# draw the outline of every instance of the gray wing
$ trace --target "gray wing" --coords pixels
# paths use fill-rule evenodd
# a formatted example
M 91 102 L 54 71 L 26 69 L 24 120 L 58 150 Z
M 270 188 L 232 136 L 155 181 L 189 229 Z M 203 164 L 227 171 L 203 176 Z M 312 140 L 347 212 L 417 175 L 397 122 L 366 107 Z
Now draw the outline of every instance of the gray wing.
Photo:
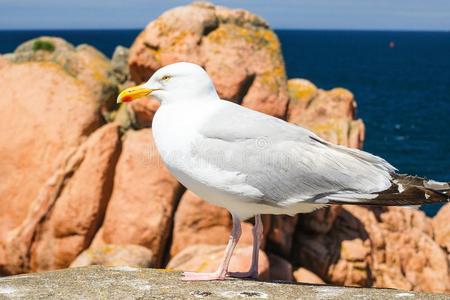
M 204 141 L 196 149 L 195 155 L 207 160 L 222 170 L 230 171 L 244 176 L 246 184 L 259 191 L 261 195 L 256 200 L 276 206 L 288 206 L 302 201 L 317 203 L 339 202 L 343 199 L 358 199 L 358 201 L 371 201 L 371 194 L 387 190 L 391 185 L 391 174 L 396 169 L 383 159 L 359 150 L 329 144 L 308 130 L 275 118 L 226 101 L 221 101 L 220 107 L 202 124 L 200 133 Z M 339 197 L 333 201 L 334 195 Z

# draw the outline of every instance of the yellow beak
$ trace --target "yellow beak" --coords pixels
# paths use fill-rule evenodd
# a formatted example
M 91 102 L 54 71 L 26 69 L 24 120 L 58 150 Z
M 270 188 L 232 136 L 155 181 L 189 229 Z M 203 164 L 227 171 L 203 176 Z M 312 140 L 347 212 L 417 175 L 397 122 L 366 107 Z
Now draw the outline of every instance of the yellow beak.
M 117 99 L 117 103 L 123 103 L 130 102 L 136 99 L 149 95 L 154 90 L 149 88 L 142 86 L 144 85 L 138 85 L 140 86 L 131 87 L 124 90 L 118 95 Z

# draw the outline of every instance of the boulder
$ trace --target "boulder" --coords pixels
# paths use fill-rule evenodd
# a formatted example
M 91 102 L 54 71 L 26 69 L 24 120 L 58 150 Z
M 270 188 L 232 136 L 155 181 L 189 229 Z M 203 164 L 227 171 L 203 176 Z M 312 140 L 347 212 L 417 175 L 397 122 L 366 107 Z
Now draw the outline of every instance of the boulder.
M 435 241 L 450 255 L 450 221 L 449 223 L 450 217 L 450 204 L 448 203 L 441 208 L 436 216 L 434 217 L 432 221 L 434 237 Z
M 363 122 L 359 119 L 355 119 L 356 103 L 351 92 L 342 88 L 335 88 L 329 91 L 325 91 L 317 88 L 314 84 L 304 79 L 290 79 L 288 82 L 288 88 L 290 100 L 287 116 L 288 121 L 307 128 L 313 131 L 323 138 L 333 143 L 355 148 L 362 148 L 365 131 Z
M 111 73 L 112 75 L 116 80 L 118 84 L 125 84 L 129 79 L 128 56 L 129 58 L 129 49 L 120 45 L 116 47 L 112 56 L 111 63 Z
M 281 257 L 273 254 L 269 254 L 268 256 L 270 268 L 269 271 L 269 277 L 271 281 L 275 280 L 288 281 L 288 282 L 293 281 L 293 269 L 292 265 L 288 261 Z
M 4 56 L 0 55 L 0 69 L 8 64 L 8 61 Z
M 180 201 L 175 216 L 172 243 L 170 251 L 170 255 L 173 257 L 188 246 L 196 244 L 221 245 L 225 245 L 228 241 L 231 232 L 232 224 L 231 218 L 229 212 L 225 209 L 208 203 L 203 200 L 191 192 L 185 192 Z
M 311 232 L 300 230 L 295 235 L 295 246 L 292 258 L 295 264 L 303 266 L 316 274 L 329 283 L 344 285 L 353 285 L 398 288 L 408 290 L 443 292 L 449 291 L 449 274 L 447 255 L 432 238 L 433 230 L 431 222 L 422 212 L 406 208 L 393 207 L 385 208 L 368 208 L 361 206 L 353 206 L 345 205 L 337 217 L 332 228 L 326 233 Z
M 167 268 L 173 270 L 189 271 L 194 272 L 212 272 L 216 271 L 223 260 L 226 245 L 219 246 L 209 245 L 200 245 L 189 246 L 180 252 L 169 261 Z M 251 264 L 252 252 L 252 246 L 240 246 L 238 245 L 235 250 L 230 262 L 229 271 L 234 272 L 245 272 L 249 270 Z M 259 252 L 259 274 L 257 278 L 267 280 L 269 276 L 269 262 L 267 257 L 261 249 Z
M 71 263 L 70 267 L 80 267 L 92 265 L 115 266 L 124 266 L 148 268 L 153 266 L 153 255 L 152 251 L 142 246 L 134 245 L 119 245 L 105 244 L 99 247 L 91 247 L 83 252 Z
M 107 114 L 108 121 L 113 121 L 120 125 L 123 131 L 130 129 L 136 129 L 151 128 L 153 119 L 157 110 L 160 106 L 159 102 L 152 97 L 142 97 L 131 102 L 133 103 L 121 104 L 117 111 L 113 111 Z
M 112 183 L 112 169 L 118 156 L 119 144 L 118 127 L 112 124 L 103 127 L 92 134 L 88 140 L 72 152 L 68 153 L 67 157 L 42 186 L 30 205 L 27 215 L 20 225 L 9 231 L 5 234 L 0 242 L 0 273 L 11 274 L 67 267 L 74 258 L 83 250 L 87 248 L 102 220 L 107 202 L 110 195 Z
M 306 269 L 301 267 L 294 272 L 293 275 L 296 281 L 297 282 L 313 284 L 325 284 L 325 282 L 319 277 L 317 275 Z
M 132 127 L 137 129 L 148 128 L 152 126 L 152 122 L 155 114 L 160 105 L 159 102 L 152 97 L 145 97 L 138 99 L 129 104 L 128 109 L 129 107 L 128 113 L 129 112 L 131 119 L 131 123 Z
M 299 225 L 302 230 L 316 233 L 320 233 L 325 234 L 331 229 L 336 218 L 339 214 L 343 206 L 336 205 L 332 205 L 334 206 L 329 206 L 315 211 L 310 213 L 299 215 Z
M 265 224 L 266 228 L 270 228 L 267 235 L 268 247 L 272 252 L 276 253 L 285 258 L 289 257 L 291 252 L 293 237 L 297 224 L 297 216 L 292 217 L 285 215 L 274 215 L 269 217 L 271 217 L 270 224 Z
M 160 67 L 176 62 L 183 61 L 193 62 L 204 67 L 211 77 L 221 98 L 240 103 L 253 109 L 285 119 L 288 100 L 287 87 L 285 70 L 279 40 L 263 19 L 247 11 L 238 9 L 234 10 L 204 2 L 196 2 L 191 4 L 169 10 L 147 25 L 144 31 L 140 33 L 130 49 L 129 64 L 131 79 L 138 83 L 146 81 Z
M 55 37 L 42 36 L 28 41 L 18 46 L 14 52 L 5 56 L 14 63 L 33 62 L 52 62 L 60 66 L 70 75 L 74 77 L 84 84 L 92 95 L 96 99 L 97 103 L 106 109 L 112 109 L 115 105 L 115 100 L 117 93 L 117 89 L 116 82 L 110 77 L 111 69 L 111 64 L 108 58 L 95 48 L 91 46 L 84 44 L 75 47 L 63 39 Z
M 141 245 L 151 250 L 155 257 L 155 265 L 160 267 L 171 229 L 174 210 L 180 194 L 181 186 L 165 167 L 160 159 L 154 144 L 151 129 L 144 129 L 137 131 L 129 131 L 125 134 L 122 151 L 115 170 L 114 184 L 112 194 L 106 212 L 101 234 L 95 237 L 102 242 L 121 245 L 130 244 Z
M 84 84 L 66 72 L 59 65 L 49 62 L 24 62 L 26 63 L 6 64 L 0 73 L 0 87 L 2 94 L 0 101 L 3 108 L 0 112 L 0 149 L 1 153 L 0 162 L 0 244 L 4 243 L 7 233 L 21 225 L 30 213 L 31 204 L 37 201 L 40 192 L 46 183 L 65 162 L 65 161 L 86 139 L 88 135 L 101 125 L 101 118 L 98 112 L 99 106 L 96 99 Z
M 118 125 L 111 123 L 102 127 L 92 134 L 82 146 L 80 150 L 83 156 L 82 160 L 68 180 L 64 184 L 64 188 L 59 193 L 57 200 L 46 217 L 37 228 L 31 252 L 31 271 L 40 271 L 67 267 L 82 251 L 88 247 L 102 222 L 112 189 L 114 167 L 120 152 L 120 143 Z

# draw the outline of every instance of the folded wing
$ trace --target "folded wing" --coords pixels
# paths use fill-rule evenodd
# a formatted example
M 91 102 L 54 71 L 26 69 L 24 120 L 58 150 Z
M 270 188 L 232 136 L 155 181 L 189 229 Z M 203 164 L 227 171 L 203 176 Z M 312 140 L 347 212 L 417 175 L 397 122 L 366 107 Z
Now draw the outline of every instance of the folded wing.
M 431 185 L 425 180 L 395 174 L 395 168 L 381 158 L 362 151 L 335 145 L 326 142 L 308 130 L 303 128 L 229 102 L 223 101 L 219 109 L 202 125 L 201 134 L 203 141 L 196 148 L 196 155 L 224 171 L 233 172 L 244 178 L 244 184 L 260 192 L 252 195 L 253 201 L 280 207 L 287 207 L 303 202 L 309 203 L 332 204 L 340 203 L 386 205 L 415 205 L 429 202 L 448 201 L 444 185 L 440 185 L 441 190 L 436 189 L 437 185 Z M 233 190 L 237 193 L 242 193 L 242 182 Z

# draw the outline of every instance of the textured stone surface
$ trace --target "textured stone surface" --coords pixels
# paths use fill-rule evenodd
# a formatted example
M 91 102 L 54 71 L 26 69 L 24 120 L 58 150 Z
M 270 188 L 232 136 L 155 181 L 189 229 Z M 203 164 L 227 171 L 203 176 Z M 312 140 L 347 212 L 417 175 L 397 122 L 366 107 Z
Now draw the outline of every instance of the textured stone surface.
M 304 268 L 299 268 L 293 273 L 294 279 L 295 277 L 296 282 L 306 283 L 315 284 L 325 284 L 325 282 L 319 277 L 315 274 L 308 270 Z
M 0 158 L 0 269 L 3 263 L 2 258 L 4 251 L 8 251 L 10 241 L 23 229 L 25 225 L 19 228 L 26 218 L 33 219 L 32 213 L 40 209 L 36 206 L 41 200 L 50 180 L 65 163 L 69 156 L 75 152 L 78 147 L 101 123 L 96 99 L 86 86 L 66 72 L 56 64 L 48 62 L 28 62 L 17 64 L 9 64 L 3 67 L 0 73 L 0 87 L 2 91 L 1 103 L 3 108 L 0 112 L 0 150 L 2 154 Z M 34 231 L 35 225 L 30 225 L 30 232 Z M 30 208 L 34 202 L 34 208 Z M 13 263 L 9 260 L 7 264 Z
M 269 269 L 269 277 L 271 281 L 276 280 L 289 281 L 293 281 L 293 269 L 292 265 L 288 261 L 283 258 L 273 254 L 269 254 L 268 256 L 270 268 Z
M 11 299 L 94 299 L 186 299 L 201 298 L 212 299 L 235 298 L 266 299 L 372 299 L 376 300 L 397 299 L 449 299 L 444 295 L 407 292 L 389 289 L 347 288 L 339 287 L 258 282 L 260 281 L 231 279 L 223 281 L 189 282 L 181 281 L 181 273 L 154 269 L 142 269 L 127 267 L 112 267 L 108 268 L 96 266 L 96 267 L 75 268 L 59 271 L 0 278 L 0 298 Z
M 94 99 L 85 86 L 62 70 L 59 66 L 52 63 L 24 63 L 5 66 L 0 74 L 0 87 L 2 91 L 1 103 L 3 108 L 0 112 L 1 143 L 0 148 L 2 154 L 0 160 L 1 169 L 0 176 L 0 219 L 2 231 L 10 229 L 20 224 L 26 215 L 30 204 L 36 196 L 40 188 L 60 163 L 67 153 L 75 148 L 93 131 L 101 124 L 97 111 L 98 107 Z M 69 122 L 72 126 L 65 126 Z
M 181 186 L 161 162 L 153 141 L 151 129 L 144 129 L 137 131 L 130 131 L 126 133 L 121 154 L 115 170 L 114 186 L 102 228 L 102 233 L 95 238 L 110 244 L 135 244 L 150 248 L 155 256 L 155 262 L 157 266 L 161 264 L 165 247 L 171 230 L 172 218 L 175 206 L 179 196 Z
M 152 125 L 153 118 L 156 112 L 160 105 L 158 101 L 157 101 L 152 97 L 143 97 L 145 98 L 138 99 L 129 104 L 129 110 L 131 117 L 133 127 L 138 129 L 151 127 Z
M 285 70 L 281 52 L 280 44 L 277 37 L 264 20 L 244 10 L 234 10 L 206 3 L 194 3 L 189 5 L 171 9 L 147 25 L 144 31 L 138 36 L 130 49 L 129 63 L 131 79 L 139 83 L 145 81 L 160 67 L 179 61 L 186 61 L 196 63 L 203 66 L 212 78 L 220 96 L 225 99 L 233 101 L 263 112 L 284 118 L 286 114 L 288 99 Z
M 183 249 L 191 245 L 198 244 L 221 245 L 225 245 L 228 241 L 231 231 L 232 223 L 229 212 L 226 209 L 215 206 L 206 202 L 188 190 L 182 197 L 179 204 L 175 216 L 174 221 L 173 238 L 170 253 L 173 257 Z
M 96 100 L 98 104 L 107 107 L 114 106 L 117 89 L 115 82 L 110 78 L 111 64 L 108 58 L 99 51 L 90 45 L 82 44 L 76 47 L 61 38 L 53 37 L 43 36 L 28 41 L 18 46 L 15 52 L 6 56 L 9 60 L 18 63 L 38 61 L 42 62 L 46 61 L 55 63 L 65 70 L 68 74 L 74 77 L 85 85 Z
M 288 87 L 290 99 L 288 113 L 288 121 L 305 127 L 313 131 L 323 138 L 333 143 L 350 147 L 361 148 L 364 140 L 365 130 L 363 122 L 359 119 L 355 120 L 356 103 L 351 92 L 342 88 L 335 88 L 329 91 L 325 91 L 317 88 L 314 84 L 304 79 L 290 79 L 288 82 Z
M 321 277 L 327 282 L 340 285 L 354 285 L 398 288 L 408 290 L 443 292 L 449 292 L 449 273 L 447 255 L 432 238 L 433 231 L 431 221 L 422 212 L 411 209 L 394 207 L 384 208 L 367 208 L 360 206 L 350 206 L 346 205 L 337 217 L 332 229 L 326 234 L 309 233 L 301 230 L 296 233 L 295 248 L 293 252 L 293 259 L 296 264 L 304 266 Z
M 119 145 L 118 126 L 111 124 L 103 127 L 92 134 L 89 139 L 69 155 L 42 186 L 37 196 L 31 204 L 27 216 L 18 227 L 6 233 L 0 243 L 0 273 L 13 274 L 35 270 L 44 270 L 65 267 L 84 249 L 88 246 L 101 222 L 107 202 L 110 196 L 112 181 L 112 168 L 118 155 Z
M 147 267 L 153 267 L 153 253 L 148 249 L 144 247 L 136 245 L 119 245 L 105 244 L 98 247 L 92 247 L 84 251 L 71 263 L 70 267 L 79 267 L 93 265 L 116 266 Z
M 83 159 L 71 177 L 65 183 L 64 187 L 51 210 L 37 228 L 31 251 L 31 267 L 33 271 L 57 269 L 67 267 L 77 257 L 80 252 L 88 247 L 101 223 L 111 194 L 113 181 L 113 170 L 118 157 L 120 149 L 119 130 L 116 124 L 111 123 L 102 127 L 92 134 L 82 146 Z
M 299 225 L 303 231 L 307 231 L 319 233 L 327 233 L 332 227 L 336 218 L 339 214 L 343 206 L 337 205 L 333 205 L 307 214 L 303 214 L 299 216 Z
M 445 205 L 439 210 L 438 214 L 434 217 L 432 221 L 434 237 L 437 243 L 450 255 L 450 203 Z M 450 265 L 450 260 L 449 263 Z
M 226 246 L 200 245 L 195 245 L 186 248 L 171 259 L 167 266 L 168 269 L 198 272 L 212 272 L 216 271 L 223 260 Z M 242 246 L 238 245 L 235 250 L 230 262 L 229 271 L 234 272 L 245 272 L 249 270 L 251 262 L 252 252 L 252 246 Z M 269 262 L 267 257 L 261 249 L 259 255 L 259 273 L 258 278 L 267 280 L 269 277 Z
M 119 84 L 123 84 L 127 82 L 129 79 L 128 56 L 129 58 L 129 49 L 120 45 L 116 47 L 112 56 L 111 63 L 111 72 L 113 76 Z
M 270 230 L 269 229 L 267 239 L 268 241 L 268 247 L 274 252 L 284 257 L 288 257 L 291 252 L 293 237 L 297 223 L 297 216 L 292 217 L 284 215 L 276 215 L 272 216 L 271 215 L 270 224 L 265 224 L 265 226 L 269 226 Z
M 8 60 L 4 57 L 1 55 L 0 56 L 0 69 L 8 64 Z

